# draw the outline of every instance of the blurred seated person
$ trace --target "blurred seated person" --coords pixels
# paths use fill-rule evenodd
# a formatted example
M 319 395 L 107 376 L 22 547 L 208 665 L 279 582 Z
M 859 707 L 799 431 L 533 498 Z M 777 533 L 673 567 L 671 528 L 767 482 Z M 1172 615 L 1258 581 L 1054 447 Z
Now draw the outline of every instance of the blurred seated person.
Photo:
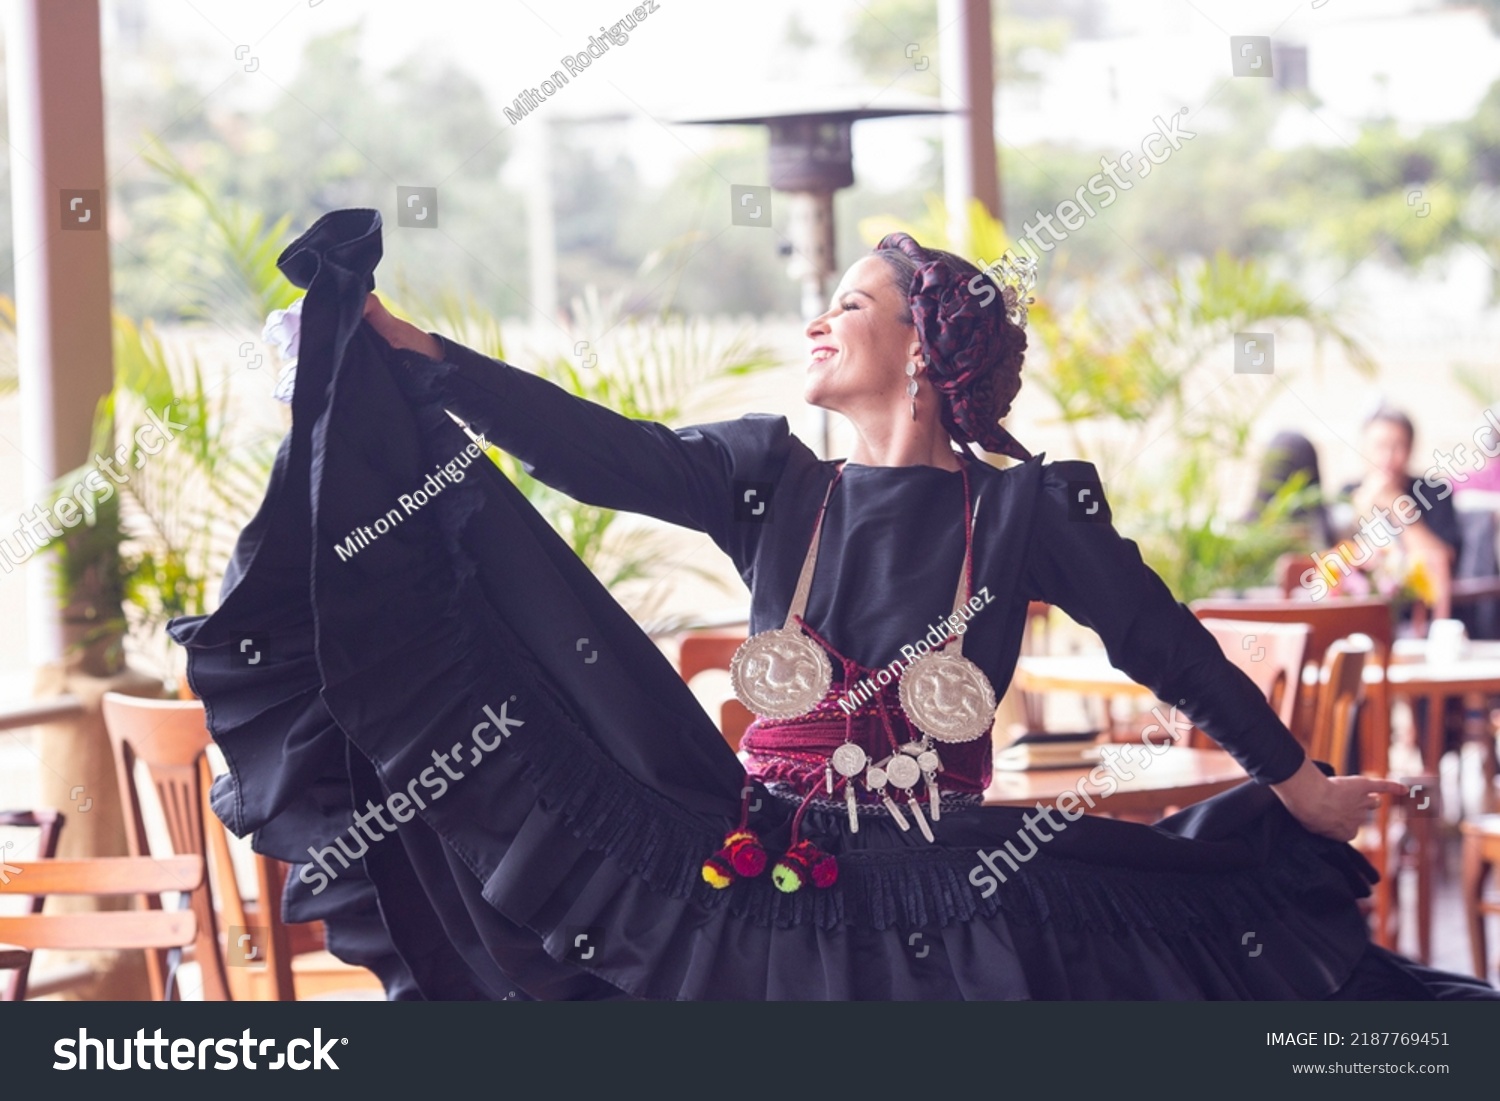
M 1450 618 L 1453 570 L 1460 543 L 1460 527 L 1452 502 L 1453 483 L 1443 475 L 1420 477 L 1409 472 L 1414 442 L 1414 426 L 1406 414 L 1382 403 L 1364 422 L 1360 446 L 1368 468 L 1362 480 L 1345 488 L 1354 510 L 1357 531 L 1343 544 L 1345 563 L 1369 577 L 1373 590 L 1386 594 L 1405 589 L 1416 592 L 1430 609 L 1433 618 Z
M 1254 501 L 1245 518 L 1246 522 L 1253 522 L 1266 516 L 1279 499 L 1290 491 L 1294 497 L 1283 518 L 1296 530 L 1304 549 L 1321 550 L 1333 545 L 1332 527 L 1322 496 L 1322 485 L 1316 448 L 1306 436 L 1296 431 L 1281 431 L 1269 442 L 1263 457 Z

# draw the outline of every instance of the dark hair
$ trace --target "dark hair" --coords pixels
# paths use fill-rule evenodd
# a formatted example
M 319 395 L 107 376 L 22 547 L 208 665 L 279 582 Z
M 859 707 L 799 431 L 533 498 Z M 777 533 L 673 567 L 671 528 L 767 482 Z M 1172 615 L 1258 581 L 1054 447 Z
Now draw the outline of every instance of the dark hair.
M 1306 476 L 1306 488 L 1321 490 L 1321 479 L 1316 448 L 1306 436 L 1293 430 L 1276 433 L 1268 446 L 1263 457 L 1254 503 L 1245 520 L 1252 521 L 1261 516 L 1279 491 L 1300 474 Z M 1325 506 L 1320 499 L 1297 507 L 1289 516 L 1291 520 L 1304 522 L 1310 525 L 1312 537 L 1319 547 L 1330 546 L 1333 542 L 1331 528 Z
M 1363 421 L 1362 428 L 1367 429 L 1375 423 L 1385 423 L 1397 426 L 1403 430 L 1406 436 L 1408 447 L 1414 442 L 1415 432 L 1413 422 L 1405 413 L 1398 409 L 1382 402 Z
M 891 271 L 892 282 L 901 293 L 903 310 L 900 318 L 901 324 L 911 324 L 913 320 L 911 308 L 910 291 L 918 266 L 917 262 L 910 256 L 896 248 L 877 248 L 873 254 L 885 262 Z
M 1019 389 L 1027 342 L 1025 329 L 1009 321 L 1001 287 L 970 261 L 944 250 L 923 248 L 907 234 L 897 232 L 882 239 L 873 252 L 885 262 L 904 298 L 902 324 L 915 324 L 928 365 L 928 377 L 941 397 L 940 418 L 950 436 L 962 444 L 976 443 L 986 450 L 1026 461 L 1032 455 L 999 423 L 1008 413 Z

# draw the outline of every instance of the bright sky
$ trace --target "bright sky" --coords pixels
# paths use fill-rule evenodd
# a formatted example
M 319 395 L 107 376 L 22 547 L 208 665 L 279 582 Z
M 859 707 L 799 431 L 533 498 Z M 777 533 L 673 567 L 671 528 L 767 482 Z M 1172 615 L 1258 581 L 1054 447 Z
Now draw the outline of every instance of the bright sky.
M 1439 11 L 1442 0 L 1111 0 L 1107 40 L 1077 43 L 1065 56 L 1047 61 L 1044 90 L 1000 97 L 1001 138 L 1015 145 L 1043 139 L 1133 145 L 1155 113 L 1188 107 L 1194 117 L 1228 75 L 1227 35 L 1258 34 L 1309 46 L 1311 83 L 1319 114 L 1289 112 L 1281 137 L 1289 143 L 1346 141 L 1359 119 L 1383 107 L 1416 124 L 1466 117 L 1500 69 L 1500 45 L 1477 11 L 1447 10 L 1439 18 L 1402 19 L 1411 13 Z M 724 139 L 715 128 L 670 126 L 670 120 L 823 98 L 818 93 L 855 84 L 842 44 L 860 0 L 764 0 L 752 6 L 733 0 L 651 0 L 655 7 L 622 47 L 613 46 L 540 108 L 553 118 L 617 116 L 617 126 L 594 129 L 595 140 L 628 151 L 652 185 L 671 178 L 683 158 Z M 365 25 L 364 58 L 377 73 L 419 52 L 445 59 L 474 76 L 485 88 L 497 116 L 522 90 L 536 85 L 634 6 L 626 0 L 296 0 L 104 0 L 107 28 L 118 25 L 114 13 L 141 12 L 147 39 L 172 38 L 205 50 L 200 69 L 182 74 L 220 97 L 255 104 L 291 78 L 307 39 L 359 20 Z M 938 124 L 930 119 L 869 122 L 855 128 L 856 171 L 861 181 L 881 189 L 904 185 Z M 857 98 L 883 105 L 908 100 L 918 90 L 912 75 L 902 70 Z M 800 62 L 782 43 L 792 14 L 820 41 Z
M 443 57 L 472 75 L 486 88 L 497 116 L 525 88 L 535 86 L 561 66 L 563 56 L 585 50 L 602 25 L 611 26 L 633 10 L 631 0 L 422 0 L 345 0 L 250 2 L 243 0 L 105 0 L 110 7 L 142 3 L 151 35 L 173 36 L 223 53 L 222 67 L 185 75 L 211 86 L 229 77 L 231 94 L 253 96 L 274 90 L 265 78 L 284 84 L 295 71 L 306 39 L 360 19 L 365 25 L 365 58 L 376 72 L 395 65 L 417 52 Z M 723 0 L 651 0 L 655 7 L 622 47 L 612 46 L 541 109 L 554 118 L 648 114 L 609 135 L 631 150 L 653 183 L 671 177 L 676 160 L 723 139 L 711 128 L 667 127 L 664 120 L 696 116 L 719 105 L 750 110 L 773 98 L 786 101 L 792 83 L 804 88 L 848 85 L 852 73 L 838 55 L 854 0 L 821 0 L 813 17 L 800 0 L 763 0 L 752 7 Z M 795 72 L 782 40 L 789 16 L 795 11 L 826 44 L 825 59 L 809 71 Z M 911 94 L 898 74 L 883 94 L 888 99 Z M 893 123 L 887 134 L 909 128 L 932 134 L 933 123 Z M 252 58 L 259 62 L 256 74 L 238 72 Z M 240 63 L 233 56 L 240 44 L 251 48 Z

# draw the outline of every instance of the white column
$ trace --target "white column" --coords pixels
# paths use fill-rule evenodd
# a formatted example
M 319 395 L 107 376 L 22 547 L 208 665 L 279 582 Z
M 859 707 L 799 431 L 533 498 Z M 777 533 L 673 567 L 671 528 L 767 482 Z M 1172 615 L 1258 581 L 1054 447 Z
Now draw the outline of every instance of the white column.
M 971 198 L 978 198 L 994 217 L 1001 213 L 995 134 L 991 0 L 939 0 L 940 52 L 942 63 L 942 98 L 945 107 L 957 113 L 945 117 L 943 137 L 945 203 L 949 213 L 949 236 L 955 251 L 969 252 L 967 209 Z
M 555 198 L 552 175 L 552 152 L 553 132 L 547 118 L 534 115 L 524 120 L 518 130 L 518 144 L 523 152 L 528 174 L 523 183 L 528 232 L 529 284 L 532 308 L 531 320 L 538 334 L 546 334 L 557 318 L 559 305 L 555 219 Z
M 13 228 L 24 485 L 27 508 L 44 503 L 55 478 L 87 460 L 96 402 L 113 387 L 109 246 L 104 205 L 107 195 L 98 0 L 8 0 L 6 26 Z M 34 664 L 56 661 L 62 649 L 58 601 L 48 568 L 33 560 L 28 575 L 28 650 Z M 97 193 L 97 199 L 71 204 L 77 229 L 63 230 L 67 191 Z

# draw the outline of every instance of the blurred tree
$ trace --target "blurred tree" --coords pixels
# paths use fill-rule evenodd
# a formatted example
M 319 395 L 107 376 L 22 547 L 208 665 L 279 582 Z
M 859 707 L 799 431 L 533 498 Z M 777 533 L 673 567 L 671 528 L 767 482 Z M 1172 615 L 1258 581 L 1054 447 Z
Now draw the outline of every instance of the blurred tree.
M 876 0 L 859 5 L 846 34 L 845 49 L 865 78 L 881 88 L 899 80 L 907 91 L 933 96 L 938 95 L 940 66 L 937 0 Z M 1038 53 L 1059 53 L 1082 25 L 1092 34 L 1100 23 L 1098 0 L 995 0 L 993 24 L 996 83 L 1030 83 L 1040 78 L 1035 63 Z M 914 65 L 915 50 L 933 62 L 919 71 Z
M 308 42 L 295 77 L 257 101 L 211 83 L 223 69 L 171 36 L 136 35 L 106 53 L 115 276 L 117 303 L 131 316 L 171 320 L 199 305 L 200 260 L 176 247 L 182 213 L 199 209 L 183 187 L 151 169 L 144 154 L 156 138 L 200 189 L 302 227 L 330 207 L 359 204 L 393 211 L 397 184 L 440 186 L 440 223 L 436 233 L 390 227 L 386 277 L 417 287 L 449 279 L 497 315 L 525 312 L 524 211 L 514 190 L 498 182 L 512 138 L 472 79 L 423 55 L 383 72 L 365 63 L 359 23 Z M 1384 120 L 1366 124 L 1351 145 L 1284 147 L 1273 139 L 1281 111 L 1295 102 L 1231 81 L 1191 123 L 1199 136 L 1158 171 L 1069 237 L 1050 261 L 1076 270 L 1103 271 L 1137 265 L 1142 257 L 1259 256 L 1286 267 L 1335 259 L 1346 266 L 1372 255 L 1391 265 L 1417 267 L 1458 247 L 1480 248 L 1500 269 L 1500 84 L 1463 123 L 1411 132 Z M 607 292 L 632 284 L 631 310 L 668 302 L 686 311 L 796 310 L 778 233 L 727 224 L 727 184 L 765 182 L 764 136 L 748 131 L 658 187 L 644 185 L 622 149 L 579 132 L 560 138 L 555 158 L 562 300 L 568 301 L 589 283 Z M 918 72 L 906 52 L 913 42 L 936 62 L 936 0 L 869 0 L 846 27 L 828 27 L 799 11 L 784 28 L 786 62 L 794 74 L 824 36 L 841 37 L 864 79 L 934 93 L 936 66 Z M 1018 228 L 1071 195 L 1122 150 L 1039 144 L 1001 150 L 1008 222 Z M 996 5 L 998 75 L 1004 83 L 1032 78 L 1027 59 L 1104 29 L 1098 0 L 999 0 Z M 854 223 L 874 213 L 920 216 L 922 194 L 941 186 L 935 143 L 914 184 L 895 195 L 858 187 L 838 196 L 841 262 L 863 250 Z M 0 218 L 0 294 L 11 293 L 9 224 Z M 657 282 L 641 284 L 632 275 L 650 257 Z M 0 157 L 0 203 L 8 198 L 8 160 Z
M 296 75 L 261 107 L 226 106 L 209 90 L 182 81 L 186 58 L 173 58 L 166 67 L 125 65 L 111 82 L 111 142 L 136 150 L 156 135 L 205 191 L 303 227 L 331 208 L 366 205 L 394 213 L 397 186 L 438 186 L 439 220 L 435 231 L 407 230 L 388 217 L 387 276 L 407 275 L 420 282 L 451 279 L 470 288 L 493 309 L 516 313 L 524 306 L 514 269 L 525 251 L 522 212 L 515 195 L 497 181 L 511 144 L 508 125 L 492 111 L 478 84 L 461 72 L 420 54 L 386 72 L 372 72 L 364 62 L 359 23 L 309 41 Z M 134 315 L 178 317 L 185 286 L 190 286 L 194 258 L 182 251 L 174 222 L 188 198 L 180 187 L 134 156 L 122 164 L 114 181 L 116 293 L 121 308 Z
M 730 183 L 764 184 L 767 170 L 767 137 L 760 128 L 745 128 L 723 143 L 684 162 L 677 176 L 662 188 L 638 191 L 620 213 L 620 239 L 626 254 L 644 256 L 647 270 L 626 304 L 627 313 L 669 305 L 686 314 L 709 312 L 743 314 L 796 313 L 797 287 L 786 275 L 786 258 L 780 254 L 781 230 L 731 224 Z M 785 215 L 773 201 L 773 226 L 785 226 Z
M 1500 35 L 1500 0 L 1445 0 L 1447 6 L 1459 8 L 1478 8 L 1486 15 L 1493 30 Z
M 634 204 L 643 188 L 632 159 L 622 149 L 603 150 L 593 127 L 554 126 L 551 157 L 560 301 L 569 301 L 591 285 L 607 295 L 633 282 L 640 258 L 622 243 L 622 213 Z

